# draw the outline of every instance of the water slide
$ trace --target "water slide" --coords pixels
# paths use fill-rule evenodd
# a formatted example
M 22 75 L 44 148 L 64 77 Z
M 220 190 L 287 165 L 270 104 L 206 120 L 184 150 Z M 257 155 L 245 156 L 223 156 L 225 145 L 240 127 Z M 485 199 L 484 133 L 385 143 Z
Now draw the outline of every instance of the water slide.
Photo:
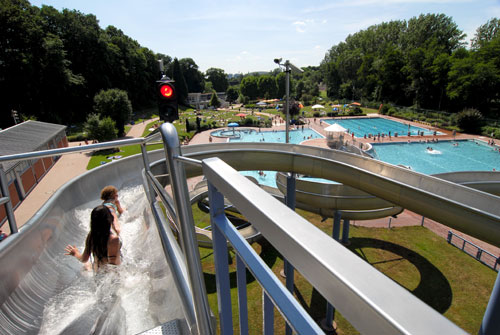
M 89 298 L 87 303 L 77 308 L 70 305 L 73 314 L 58 329 L 59 333 L 84 333 L 90 328 L 102 333 L 137 333 L 167 321 L 176 321 L 182 325 L 182 315 L 169 271 L 160 249 L 153 249 L 159 245 L 154 225 L 142 191 L 142 157 L 133 156 L 102 166 L 72 180 L 59 189 L 16 236 L 12 236 L 0 244 L 0 327 L 8 334 L 56 333 L 49 328 L 67 311 L 69 302 L 86 300 L 74 295 L 65 295 L 76 281 L 90 287 L 90 292 L 96 291 L 94 280 L 81 271 L 81 264 L 63 255 L 64 245 L 75 244 L 81 248 L 86 234 L 84 219 L 90 208 L 99 203 L 98 194 L 103 185 L 113 184 L 129 197 L 130 234 L 126 234 L 128 222 L 123 225 L 125 254 L 130 253 L 130 267 L 136 272 L 148 272 L 147 276 L 131 283 L 126 275 L 119 287 L 121 297 L 131 294 L 139 283 L 148 289 L 147 293 L 130 297 L 133 302 L 144 304 L 147 316 L 141 315 L 138 321 L 126 305 L 113 295 L 109 298 L 111 311 L 108 318 L 94 322 L 96 309 L 106 306 L 95 306 L 96 297 Z M 186 146 L 181 149 L 185 157 L 200 159 L 217 156 L 237 170 L 267 170 L 288 171 L 336 181 L 401 207 L 408 209 L 492 244 L 500 247 L 500 214 L 499 197 L 432 176 L 428 176 L 378 161 L 342 152 L 307 146 L 271 143 L 219 143 Z M 159 150 L 149 154 L 153 172 L 164 185 L 168 183 L 163 151 Z M 194 165 L 186 165 L 187 178 L 201 175 L 201 167 Z M 126 331 L 118 327 L 124 323 L 115 321 L 126 319 Z M 48 315 L 47 306 L 53 308 L 52 316 Z M 134 257 L 140 260 L 137 264 L 133 262 Z

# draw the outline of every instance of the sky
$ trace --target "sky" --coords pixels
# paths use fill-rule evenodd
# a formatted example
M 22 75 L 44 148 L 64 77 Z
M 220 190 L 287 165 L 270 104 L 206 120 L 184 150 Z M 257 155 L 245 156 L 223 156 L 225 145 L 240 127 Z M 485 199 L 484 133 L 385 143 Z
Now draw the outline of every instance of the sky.
M 189 0 L 183 1 L 159 0 L 30 0 L 33 6 L 49 5 L 59 10 L 65 8 L 96 16 L 102 28 L 112 25 L 120 29 L 127 35 L 154 52 L 179 58 L 192 58 L 203 72 L 210 68 L 219 68 L 230 74 L 269 71 L 277 68 L 273 61 L 276 57 L 288 60 L 298 67 L 318 66 L 330 48 L 345 40 L 347 36 L 373 25 L 396 20 L 405 20 L 427 13 L 444 14 L 452 18 L 460 30 L 467 34 L 466 41 L 470 41 L 478 27 L 494 17 L 500 18 L 500 0 L 304 0 L 249 0 L 245 1 L 231 0 Z

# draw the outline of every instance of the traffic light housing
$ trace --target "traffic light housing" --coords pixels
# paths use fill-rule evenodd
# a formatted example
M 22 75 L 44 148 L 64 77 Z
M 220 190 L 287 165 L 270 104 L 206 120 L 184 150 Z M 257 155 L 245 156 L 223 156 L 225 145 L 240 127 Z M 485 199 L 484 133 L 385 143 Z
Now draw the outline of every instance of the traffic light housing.
M 158 107 L 160 120 L 167 122 L 172 122 L 175 120 L 179 119 L 178 110 L 177 96 L 175 88 L 173 84 L 174 80 L 165 79 L 157 81 L 158 103 Z

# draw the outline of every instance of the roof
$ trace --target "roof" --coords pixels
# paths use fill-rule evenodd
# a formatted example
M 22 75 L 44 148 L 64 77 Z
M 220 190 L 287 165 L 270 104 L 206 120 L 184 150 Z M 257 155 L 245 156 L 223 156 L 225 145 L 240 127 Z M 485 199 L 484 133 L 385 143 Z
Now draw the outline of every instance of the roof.
M 67 128 L 63 125 L 62 125 L 30 120 L 0 131 L 0 155 L 7 155 L 40 150 L 45 144 Z M 6 171 L 16 162 L 8 162 L 3 164 Z
M 347 130 L 343 127 L 336 123 L 333 123 L 333 124 L 324 129 L 327 132 L 346 132 Z

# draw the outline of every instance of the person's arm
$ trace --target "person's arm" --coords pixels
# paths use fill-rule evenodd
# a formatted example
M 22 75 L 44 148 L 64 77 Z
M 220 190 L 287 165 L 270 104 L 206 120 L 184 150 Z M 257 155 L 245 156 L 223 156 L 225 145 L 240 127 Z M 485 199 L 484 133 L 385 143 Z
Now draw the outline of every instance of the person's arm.
M 112 264 L 117 265 L 121 264 L 121 256 L 120 251 L 121 245 L 119 237 L 115 235 L 111 235 L 113 236 L 110 236 L 110 240 L 108 242 L 108 263 Z
M 123 207 L 122 209 L 122 207 L 119 200 L 117 199 L 116 198 L 114 202 L 117 208 L 119 214 L 121 215 L 125 210 Z
M 80 262 L 85 263 L 89 260 L 90 256 L 90 249 L 89 251 L 86 247 L 82 255 L 79 251 L 76 247 L 77 246 L 67 245 L 65 249 L 67 253 L 64 255 L 68 255 L 73 256 L 79 260 Z

